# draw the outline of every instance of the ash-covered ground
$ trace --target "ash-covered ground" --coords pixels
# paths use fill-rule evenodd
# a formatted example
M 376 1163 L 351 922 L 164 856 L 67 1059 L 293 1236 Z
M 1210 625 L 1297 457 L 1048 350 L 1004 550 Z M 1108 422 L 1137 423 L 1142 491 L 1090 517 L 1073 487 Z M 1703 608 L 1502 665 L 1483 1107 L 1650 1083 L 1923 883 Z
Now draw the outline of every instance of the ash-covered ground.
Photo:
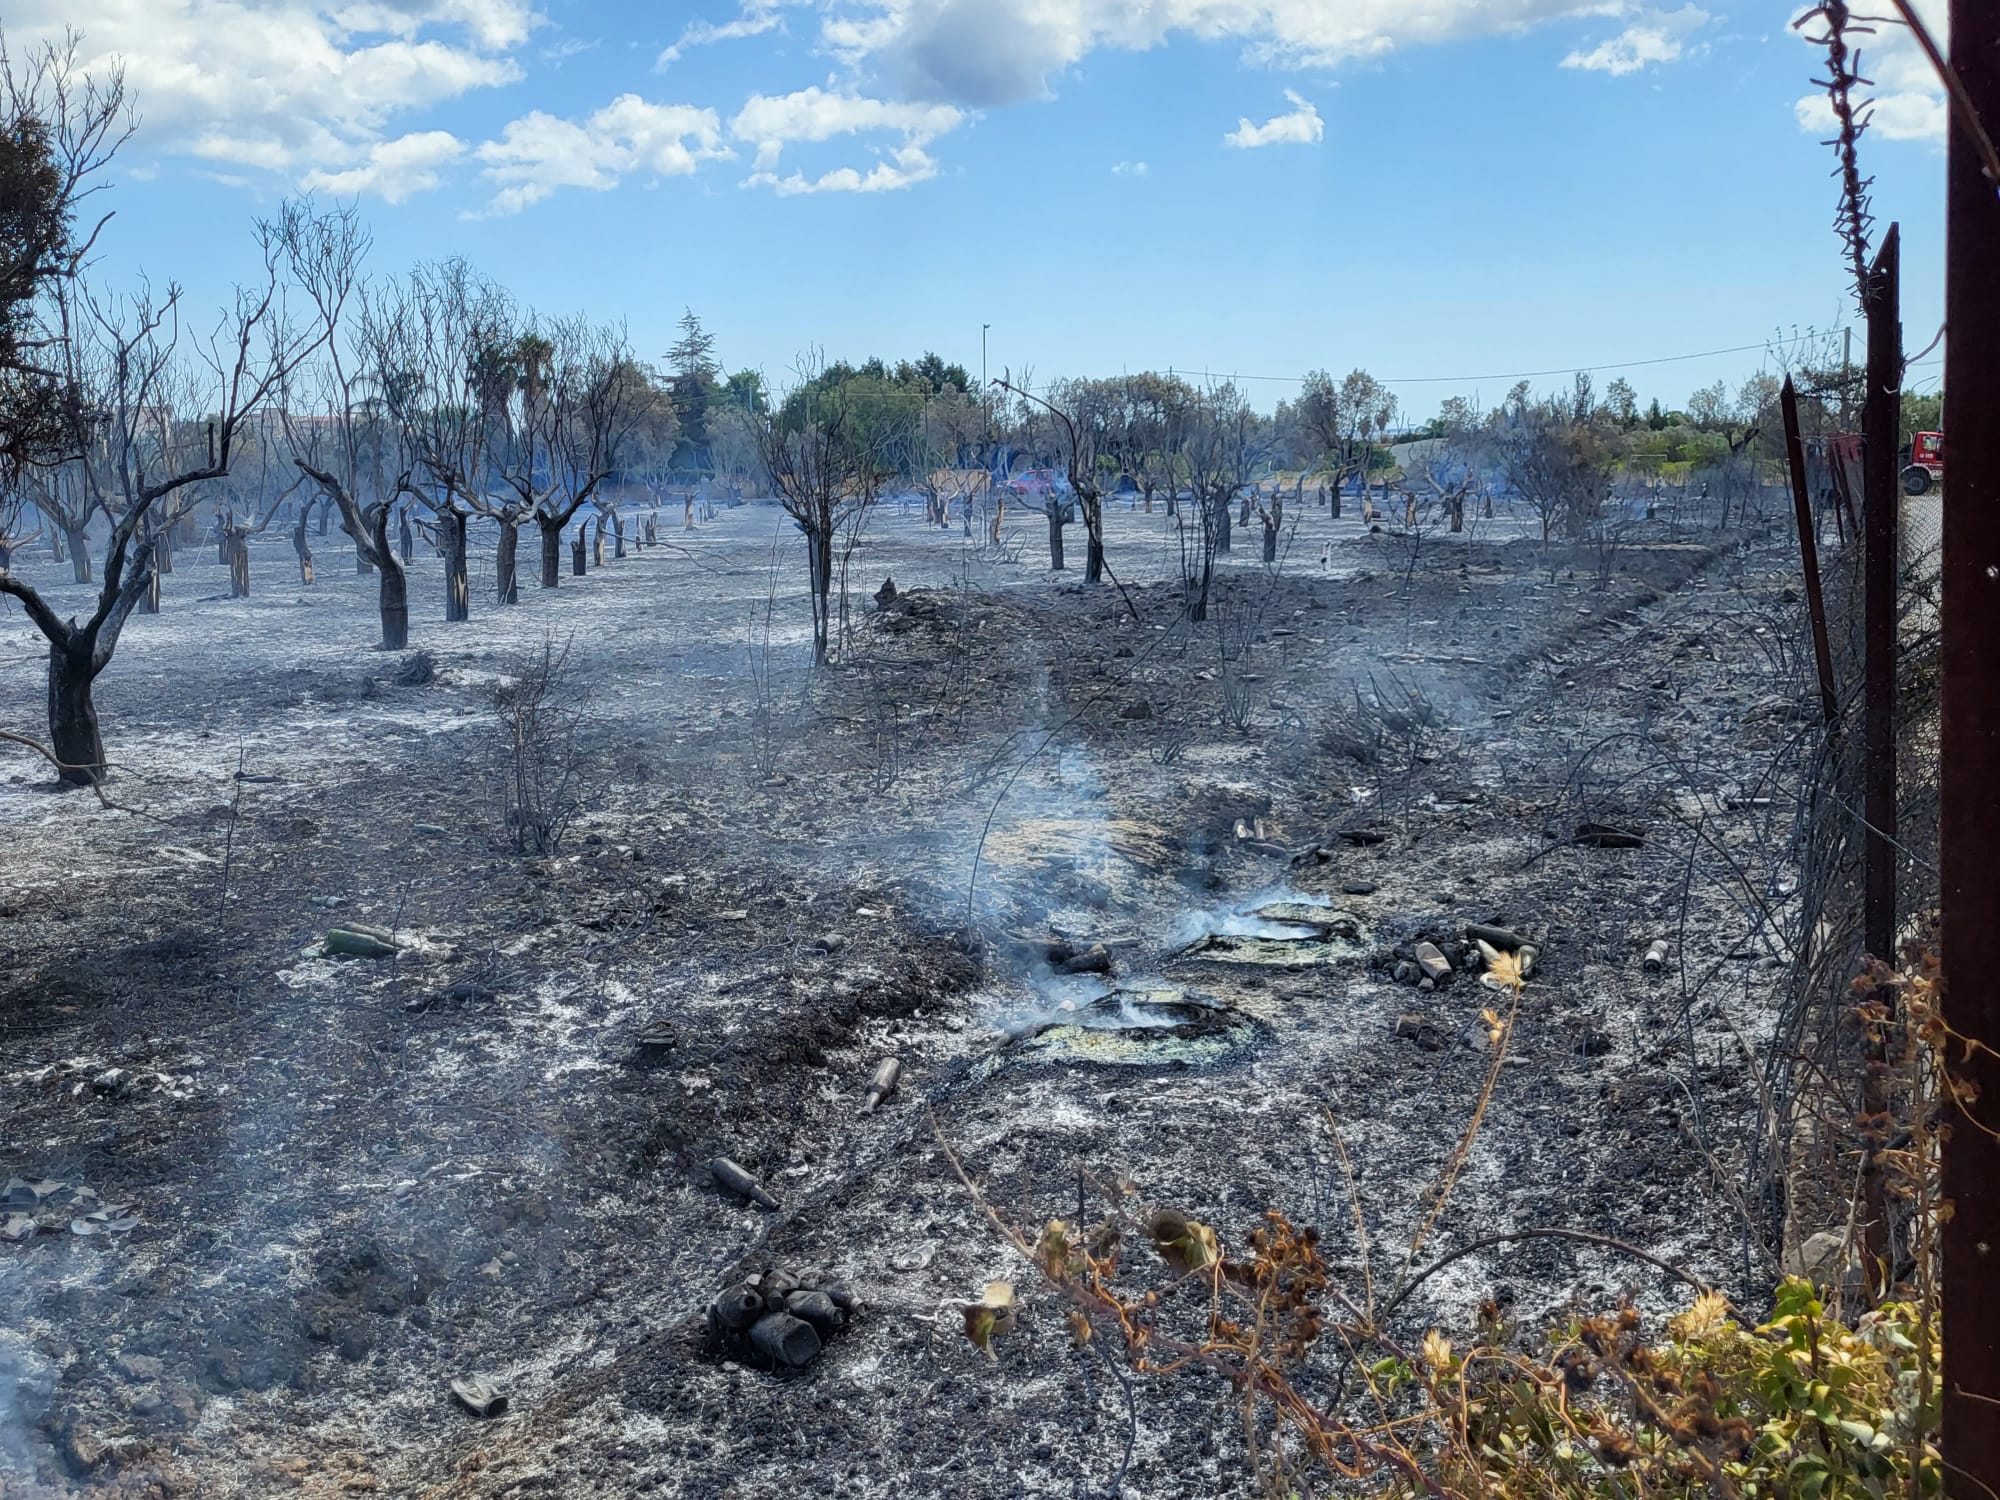
M 135 617 L 98 692 L 119 812 L 55 791 L 25 752 L 0 767 L 0 1179 L 57 1184 L 0 1251 L 0 1494 L 21 1495 L 1076 1496 L 1249 1494 L 1232 1393 L 1196 1374 L 1125 1381 L 1101 1338 L 1086 1349 L 950 1167 L 948 1141 L 998 1214 L 1032 1232 L 1118 1179 L 1241 1242 L 1271 1208 L 1314 1226 L 1356 1297 L 1399 1288 L 1492 1061 L 1467 922 L 1513 927 L 1540 948 L 1482 1129 L 1414 1265 L 1496 1232 L 1551 1225 L 1615 1237 L 1749 1297 L 1758 1268 L 1734 1208 L 1783 961 L 1759 934 L 1788 891 L 1766 770 L 1800 710 L 1777 692 L 1799 638 L 1782 550 L 1634 523 L 1617 551 L 1545 549 L 1505 522 L 1411 540 L 1308 509 L 1275 572 L 1243 529 L 1203 626 L 1182 620 L 1171 520 L 1118 508 L 1108 518 L 1113 587 L 1044 572 L 1032 521 L 1011 557 L 884 506 L 850 563 L 854 634 L 835 668 L 808 673 L 802 559 L 776 507 L 752 503 L 619 562 L 447 627 L 435 557 L 414 567 L 412 654 L 374 651 L 373 588 L 329 537 L 308 590 L 280 540 L 258 542 L 251 600 L 231 602 L 212 550 L 182 554 L 159 617 Z M 501 837 L 492 759 L 495 685 L 547 634 L 569 640 L 586 689 L 592 805 L 556 856 L 523 859 Z M 1572 1303 L 1678 1303 L 1674 1279 L 1609 1249 L 1535 1239 L 1459 1259 L 1397 1307 L 1397 1330 L 1468 1329 L 1489 1298 L 1528 1336 Z M 732 1280 L 775 1263 L 853 1290 L 861 1310 L 804 1372 L 778 1377 L 704 1354 L 703 1309 Z M 13 612 L 0 617 L 0 725 L 39 725 L 39 638 Z M 1023 1312 L 989 1359 L 967 1343 L 953 1305 L 996 1277 L 1019 1283 Z M 325 929 L 352 920 L 395 932 L 393 960 L 324 957 Z M 705 1164 L 718 1155 L 748 1167 L 780 1204 L 766 1211 L 717 1189 Z M 507 1394 L 505 1413 L 481 1420 L 449 1391 L 475 1375 Z M 1406 964 L 1423 939 L 1456 963 L 1441 987 L 1418 989 Z M 872 1071 L 895 1055 L 903 1076 L 880 1112 L 858 1110 Z M 1100 943 L 1112 972 L 1060 976 L 1050 961 Z M 1254 915 L 1275 903 L 1336 908 L 1323 927 Z M 1584 823 L 1639 834 L 1638 848 L 1575 844 Z

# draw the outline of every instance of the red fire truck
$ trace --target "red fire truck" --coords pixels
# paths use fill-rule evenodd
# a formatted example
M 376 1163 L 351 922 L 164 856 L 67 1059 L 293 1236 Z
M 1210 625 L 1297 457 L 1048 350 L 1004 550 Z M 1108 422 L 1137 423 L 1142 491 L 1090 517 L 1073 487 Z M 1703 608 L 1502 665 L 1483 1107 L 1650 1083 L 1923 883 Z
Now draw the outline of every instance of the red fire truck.
M 1941 487 L 1944 473 L 1943 456 L 1943 434 L 1939 432 L 1921 432 L 1914 435 L 1908 464 L 1902 471 L 1902 482 L 1907 495 L 1923 496 Z

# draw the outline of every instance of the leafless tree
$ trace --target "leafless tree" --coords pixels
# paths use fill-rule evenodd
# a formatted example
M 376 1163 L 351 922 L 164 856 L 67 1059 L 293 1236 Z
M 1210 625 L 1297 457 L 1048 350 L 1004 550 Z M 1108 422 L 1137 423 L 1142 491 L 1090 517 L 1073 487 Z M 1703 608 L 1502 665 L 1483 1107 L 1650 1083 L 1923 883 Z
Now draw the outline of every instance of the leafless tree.
M 79 584 L 92 582 L 93 568 L 88 532 L 100 506 L 100 492 L 83 482 L 80 454 L 65 463 L 21 469 L 18 480 L 21 489 L 40 517 L 57 561 L 69 560 L 73 581 Z
M 468 527 L 488 504 L 490 469 L 499 415 L 511 390 L 511 366 L 495 370 L 495 352 L 512 349 L 513 311 L 503 291 L 476 274 L 462 259 L 418 267 L 403 281 L 376 287 L 365 303 L 364 337 L 371 367 L 399 386 L 390 413 L 399 430 L 398 446 L 410 463 L 396 478 L 397 494 L 406 494 L 431 514 L 431 531 L 445 563 L 445 619 L 449 624 L 469 619 Z
M 400 362 L 398 346 L 372 312 L 360 272 L 370 243 L 351 210 L 327 216 L 328 233 L 314 237 L 296 236 L 293 275 L 310 300 L 322 336 L 324 355 L 280 404 L 295 466 L 314 483 L 321 498 L 322 533 L 327 505 L 336 508 L 361 564 L 376 571 L 382 649 L 401 650 L 408 644 L 407 574 L 389 535 L 399 496 L 410 491 L 413 460 L 403 440 L 408 410 L 420 397 L 416 374 Z M 292 534 L 304 582 L 312 582 L 313 559 L 305 535 L 311 505 L 302 505 Z M 314 395 L 310 410 L 299 409 L 308 392 Z
M 223 561 L 230 571 L 230 598 L 245 598 L 251 596 L 249 542 L 268 528 L 281 509 L 307 481 L 307 476 L 296 473 L 291 482 L 280 489 L 275 468 L 269 430 L 257 434 L 255 464 L 237 466 L 255 470 L 245 493 L 239 495 L 233 486 L 220 487 L 215 523 Z M 159 555 L 163 570 L 172 555 L 171 533 L 163 535 Z M 239 512 L 238 499 L 249 503 Z M 282 415 L 267 410 L 263 416 Z M 282 392 L 275 399 L 283 401 Z
M 1580 538 L 1603 513 L 1610 491 L 1613 456 L 1593 425 L 1576 423 L 1562 403 L 1516 404 L 1503 414 L 1493 439 L 1497 462 L 1513 488 L 1537 514 L 1544 544 L 1558 531 L 1570 539 Z
M 19 495 L 9 496 L 0 492 L 0 572 L 11 567 L 13 555 L 39 538 L 42 530 L 39 526 L 33 531 L 23 530 L 25 502 Z
M 1064 530 L 1077 520 L 1080 496 L 1072 480 L 1066 489 L 1052 484 L 1046 488 L 1031 487 L 1027 481 L 1018 481 L 1017 493 L 1024 507 L 1042 514 L 1048 524 L 1048 543 L 1051 571 L 1066 571 Z M 1018 382 L 1007 372 L 992 382 L 994 387 L 1015 395 L 1023 445 L 1030 453 L 1037 452 L 1036 429 L 1044 417 L 1068 438 L 1074 434 L 1064 429 L 1070 418 L 1028 391 L 1032 376 L 1024 374 Z M 1101 545 L 1094 556 L 1101 571 Z M 1094 490 L 1091 505 L 1097 508 Z
M 1182 453 L 1188 474 L 1192 516 L 1181 515 L 1177 529 L 1184 600 L 1189 619 L 1197 623 L 1206 619 L 1217 554 L 1229 550 L 1232 507 L 1255 467 L 1254 416 L 1242 394 L 1230 383 L 1202 392 L 1187 416 Z
M 96 295 L 79 280 L 63 281 L 55 290 L 57 339 L 43 350 L 67 392 L 73 427 L 68 435 L 83 480 L 113 517 L 96 607 L 87 618 L 63 620 L 32 585 L 12 572 L 0 573 L 0 592 L 14 596 L 49 644 L 49 744 L 69 784 L 94 784 L 104 776 L 105 760 L 92 693 L 93 682 L 109 663 L 127 618 L 156 584 L 155 555 L 160 532 L 178 520 L 192 486 L 227 475 L 242 426 L 324 340 L 323 330 L 286 319 L 281 274 L 288 258 L 285 223 L 259 225 L 264 280 L 237 293 L 234 305 L 206 335 L 182 331 L 179 288 L 170 286 L 161 294 L 145 283 L 123 298 Z M 201 397 L 184 409 L 206 414 L 199 422 L 175 421 L 166 404 L 183 384 L 199 380 Z M 326 220 L 307 216 L 298 225 L 300 233 L 326 233 Z
M 594 326 L 579 318 L 553 324 L 549 333 L 547 373 L 522 409 L 521 456 L 526 461 L 510 465 L 502 476 L 537 523 L 541 540 L 541 585 L 547 589 L 559 586 L 562 532 L 616 470 L 621 446 L 644 414 L 645 382 L 633 361 L 623 330 Z M 580 532 L 576 541 L 575 572 L 583 572 L 584 541 Z
M 877 497 L 884 470 L 878 434 L 870 431 L 866 413 L 855 398 L 850 383 L 821 381 L 823 363 L 815 357 L 801 365 L 799 386 L 759 426 L 760 455 L 783 509 L 802 533 L 806 546 L 816 665 L 824 665 L 830 657 L 834 620 L 832 600 L 836 537 L 855 535 Z
M 494 784 L 500 795 L 502 820 L 516 852 L 539 855 L 554 854 L 586 804 L 590 792 L 588 759 L 581 739 L 585 700 L 581 676 L 572 657 L 572 643 L 545 638 L 541 646 L 517 659 L 494 694 L 496 727 Z

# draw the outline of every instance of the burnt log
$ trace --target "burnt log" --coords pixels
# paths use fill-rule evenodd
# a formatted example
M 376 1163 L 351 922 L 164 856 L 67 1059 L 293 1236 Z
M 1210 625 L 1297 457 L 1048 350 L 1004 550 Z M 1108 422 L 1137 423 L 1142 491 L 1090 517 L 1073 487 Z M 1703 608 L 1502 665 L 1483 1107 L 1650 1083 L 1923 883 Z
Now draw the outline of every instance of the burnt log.
M 1578 846 L 1602 849 L 1630 849 L 1644 847 L 1644 836 L 1636 832 L 1602 824 L 1587 822 L 1578 825 L 1571 841 Z

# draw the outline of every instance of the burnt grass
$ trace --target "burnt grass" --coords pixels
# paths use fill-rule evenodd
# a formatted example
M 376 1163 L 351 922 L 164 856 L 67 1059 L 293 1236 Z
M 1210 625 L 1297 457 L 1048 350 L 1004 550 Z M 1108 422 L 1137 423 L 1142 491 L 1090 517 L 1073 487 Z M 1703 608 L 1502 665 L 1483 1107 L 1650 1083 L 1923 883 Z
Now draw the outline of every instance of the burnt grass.
M 1127 1384 L 1102 1339 L 1085 1350 L 950 1168 L 948 1141 L 997 1213 L 1032 1233 L 1119 1175 L 1239 1244 L 1269 1209 L 1315 1226 L 1346 1285 L 1394 1289 L 1489 1066 L 1467 921 L 1514 926 L 1541 947 L 1481 1134 L 1416 1263 L 1501 1230 L 1549 1225 L 1617 1236 L 1753 1300 L 1762 1259 L 1735 1207 L 1783 960 L 1750 938 L 1742 880 L 1780 880 L 1786 812 L 1752 804 L 1798 713 L 1784 653 L 1797 606 L 1776 544 L 1660 535 L 1627 542 L 1613 566 L 1520 542 L 1435 542 L 1413 569 L 1392 538 L 1343 540 L 1330 570 L 1225 571 L 1208 625 L 1188 628 L 1166 581 L 1098 587 L 984 569 L 872 603 L 894 546 L 863 554 L 853 639 L 834 670 L 804 674 L 793 649 L 706 645 L 707 617 L 671 602 L 687 559 L 653 551 L 565 589 L 627 588 L 577 636 L 593 797 L 558 854 L 523 858 L 499 837 L 485 748 L 504 643 L 424 629 L 430 672 L 355 648 L 288 656 L 264 645 L 333 618 L 272 600 L 268 626 L 159 674 L 109 672 L 100 693 L 127 814 L 47 791 L 16 761 L 0 885 L 0 1175 L 84 1185 L 140 1220 L 129 1232 L 81 1237 L 47 1209 L 40 1233 L 0 1247 L 0 1493 L 11 1495 L 1050 1495 L 1251 1493 L 1231 1392 L 1195 1373 Z M 1459 1260 L 1396 1310 L 1398 1331 L 1467 1330 L 1490 1299 L 1524 1332 L 1629 1292 L 1657 1311 L 1684 1293 L 1648 1265 L 1580 1244 L 1526 1240 Z M 809 1369 L 781 1378 L 706 1357 L 702 1309 L 734 1276 L 778 1264 L 851 1286 L 864 1308 Z M 1111 943 L 1119 978 L 1183 985 L 1245 1021 L 1054 1045 L 1046 943 Z M 1361 924 L 1354 951 L 1250 965 L 1176 954 L 1215 919 L 1278 898 L 1330 901 Z M 1020 1283 L 1024 1314 L 988 1359 L 965 1342 L 950 1303 L 1000 1276 Z M 390 961 L 325 959 L 316 942 L 338 920 L 392 927 L 409 945 Z M 717 1154 L 742 1162 L 782 1204 L 768 1213 L 718 1191 L 704 1167 Z M 453 1403 L 447 1383 L 469 1373 L 497 1379 L 510 1405 L 484 1422 Z M 1462 970 L 1429 993 L 1395 977 L 1427 938 Z M 857 1108 L 878 1059 L 903 1059 L 900 1090 L 872 1117 Z M 8 668 L 5 710 L 33 723 L 33 658 Z M 1638 849 L 1573 846 L 1583 821 L 1640 832 Z M 366 584 L 342 580 L 347 639 L 367 639 Z M 768 585 L 750 539 L 734 552 L 753 602 Z M 1640 969 L 1654 937 L 1675 946 L 1666 975 Z

